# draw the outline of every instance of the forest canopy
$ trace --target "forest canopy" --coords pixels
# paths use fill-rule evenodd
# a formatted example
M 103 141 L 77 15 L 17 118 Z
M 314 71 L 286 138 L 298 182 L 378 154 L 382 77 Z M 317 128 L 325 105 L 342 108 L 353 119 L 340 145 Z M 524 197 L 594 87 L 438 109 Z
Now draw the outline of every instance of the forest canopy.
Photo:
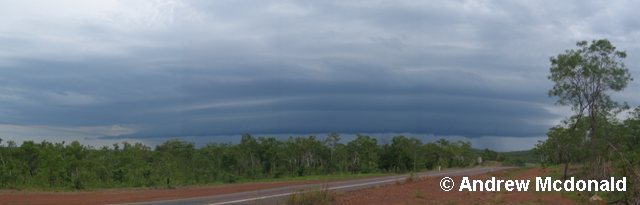
M 63 189 L 68 190 L 92 188 L 129 187 L 171 187 L 194 184 L 229 183 L 262 179 L 346 173 L 404 172 L 428 169 L 471 166 L 476 164 L 480 153 L 473 150 L 470 142 L 441 140 L 425 143 L 415 138 L 400 136 L 393 137 L 389 143 L 380 143 L 376 138 L 359 134 L 355 139 L 344 144 L 338 134 L 331 134 L 322 140 L 314 136 L 302 137 L 291 137 L 286 140 L 279 140 L 274 137 L 255 137 L 245 133 L 238 144 L 222 143 L 214 143 L 198 148 L 192 143 L 179 140 L 167 141 L 153 148 L 140 143 L 133 144 L 124 142 L 98 148 L 83 145 L 76 141 L 69 143 L 62 142 L 54 143 L 45 141 L 38 143 L 31 141 L 26 141 L 19 146 L 13 141 L 0 142 L 0 188 L 22 189 L 27 188 L 56 190 Z M 498 156 L 494 152 L 486 149 L 483 155 L 489 158 Z

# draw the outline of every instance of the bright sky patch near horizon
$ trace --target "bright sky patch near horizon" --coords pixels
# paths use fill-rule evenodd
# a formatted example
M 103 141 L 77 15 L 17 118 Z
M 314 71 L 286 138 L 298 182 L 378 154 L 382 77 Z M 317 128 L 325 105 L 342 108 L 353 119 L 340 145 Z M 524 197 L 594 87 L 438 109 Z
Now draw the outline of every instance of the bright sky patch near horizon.
M 29 140 L 68 141 L 77 140 L 97 145 L 126 140 L 153 144 L 168 138 L 180 138 L 200 143 L 234 141 L 242 133 L 270 136 L 306 135 L 336 132 L 351 136 L 355 133 L 389 136 L 400 133 L 425 139 L 443 137 L 473 141 L 475 147 L 502 150 L 528 149 L 545 136 L 547 129 L 569 115 L 567 108 L 557 107 L 547 93 L 552 84 L 547 78 L 550 57 L 574 47 L 576 41 L 606 38 L 630 56 L 624 61 L 637 79 L 640 68 L 640 20 L 634 15 L 640 3 L 632 1 L 282 1 L 118 1 L 114 0 L 40 1 L 1 2 L 0 5 L 0 80 L 0 138 L 18 141 Z M 638 82 L 633 82 L 616 99 L 637 107 L 640 103 Z

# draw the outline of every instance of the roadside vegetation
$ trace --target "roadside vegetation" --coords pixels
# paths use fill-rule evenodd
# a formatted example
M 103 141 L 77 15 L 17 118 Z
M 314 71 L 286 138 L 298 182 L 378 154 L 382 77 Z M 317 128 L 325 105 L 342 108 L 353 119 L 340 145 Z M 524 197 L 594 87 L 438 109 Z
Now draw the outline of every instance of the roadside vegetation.
M 480 150 L 476 151 L 478 155 L 482 157 L 483 161 L 483 165 L 492 165 L 517 166 L 521 167 L 528 166 L 535 166 L 539 165 L 540 160 L 538 155 L 531 150 L 516 151 L 502 152 L 497 152 L 489 149 L 485 149 L 480 151 Z
M 459 192 L 455 190 L 446 192 L 440 188 L 440 178 L 426 177 L 416 179 L 411 182 L 399 183 L 392 185 L 381 186 L 368 189 L 358 190 L 339 195 L 333 204 L 339 205 L 360 204 L 425 204 L 444 205 L 451 204 L 468 205 L 525 204 L 529 205 L 540 204 L 557 204 L 561 205 L 588 204 L 588 200 L 578 199 L 563 193 L 555 192 L 536 192 L 531 184 L 528 191 L 519 191 L 509 192 L 504 190 L 492 192 L 474 191 L 465 191 Z M 542 176 L 556 176 L 557 173 L 562 173 L 558 165 L 550 168 L 532 167 L 500 170 L 493 172 L 477 174 L 468 176 L 470 180 L 485 180 L 495 177 L 499 179 L 507 179 L 530 180 L 535 181 L 535 177 Z M 452 176 L 453 180 L 457 182 L 461 180 L 462 176 Z
M 326 186 L 318 190 L 307 191 L 303 191 L 297 192 L 289 196 L 286 202 L 287 205 L 329 205 L 334 203 L 338 195 L 337 193 L 330 191 Z
M 640 204 L 640 106 L 630 111 L 626 103 L 619 103 L 612 98 L 614 92 L 622 91 L 632 79 L 631 75 L 622 60 L 627 56 L 626 52 L 618 50 L 606 39 L 590 41 L 581 41 L 577 43 L 577 49 L 568 50 L 564 53 L 552 58 L 549 79 L 555 83 L 554 87 L 549 91 L 549 96 L 557 98 L 557 103 L 571 108 L 573 113 L 558 125 L 550 128 L 547 134 L 548 139 L 539 143 L 535 150 L 541 161 L 543 166 L 552 165 L 562 165 L 561 179 L 573 176 L 577 178 L 602 180 L 612 177 L 627 177 L 627 192 L 581 193 L 582 196 L 590 197 L 597 195 L 610 203 Z M 574 171 L 571 167 L 578 167 Z
M 138 187 L 161 188 L 171 188 L 179 186 L 192 185 L 290 180 L 330 180 L 382 175 L 388 173 L 402 173 L 430 169 L 473 166 L 478 164 L 477 158 L 482 155 L 473 150 L 469 142 L 457 141 L 453 142 L 443 139 L 423 144 L 419 139 L 400 136 L 393 137 L 388 143 L 379 143 L 377 139 L 369 136 L 359 135 L 347 144 L 341 143 L 340 135 L 332 134 L 321 140 L 314 136 L 302 137 L 291 137 L 286 140 L 279 140 L 273 137 L 254 137 L 246 133 L 238 144 L 216 143 L 197 148 L 193 143 L 176 140 L 171 140 L 152 148 L 140 143 L 132 144 L 124 142 L 98 148 L 83 145 L 78 142 L 66 143 L 37 142 L 27 141 L 18 146 L 12 141 L 0 142 L 0 189 L 41 190 L 69 190 Z

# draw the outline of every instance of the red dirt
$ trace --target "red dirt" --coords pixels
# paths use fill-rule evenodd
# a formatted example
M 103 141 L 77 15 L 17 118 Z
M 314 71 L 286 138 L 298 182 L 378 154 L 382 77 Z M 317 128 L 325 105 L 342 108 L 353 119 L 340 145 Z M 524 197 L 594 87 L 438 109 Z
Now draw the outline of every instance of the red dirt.
M 530 185 L 529 192 L 459 192 L 455 190 L 448 192 L 441 191 L 439 184 L 441 177 L 429 177 L 417 180 L 413 182 L 383 186 L 370 189 L 349 192 L 339 195 L 335 204 L 396 204 L 400 205 L 409 204 L 519 204 L 523 203 L 532 204 L 559 204 L 563 205 L 576 204 L 576 202 L 563 197 L 558 193 L 552 192 L 538 192 L 532 191 L 534 185 Z M 78 192 L 28 192 L 8 190 L 0 190 L 0 204 L 106 204 L 161 200 L 185 198 L 223 194 L 303 184 L 321 183 L 318 181 L 292 181 L 288 182 L 274 182 L 205 186 L 183 187 L 172 189 L 124 189 Z M 542 176 L 546 175 L 543 170 L 535 168 L 522 171 L 516 171 L 512 170 L 495 172 L 490 175 L 485 174 L 470 176 L 470 179 L 487 179 L 494 175 L 500 179 L 531 179 L 533 183 L 535 176 Z M 462 177 L 453 177 L 455 182 L 459 182 Z
M 504 191 L 498 192 L 472 192 L 466 191 L 458 192 L 456 186 L 453 191 L 446 192 L 441 189 L 439 183 L 442 177 L 429 177 L 419 179 L 413 182 L 403 183 L 350 192 L 342 194 L 338 197 L 335 204 L 364 204 L 373 205 L 377 204 L 394 205 L 417 204 L 547 204 L 570 205 L 578 203 L 570 199 L 562 197 L 560 193 L 552 192 L 535 192 L 535 184 L 530 184 L 528 192 L 508 192 Z M 477 179 L 486 180 L 494 176 L 498 179 L 530 179 L 531 183 L 535 183 L 535 176 L 546 176 L 540 168 L 533 168 L 526 170 L 505 170 L 488 174 L 469 176 L 470 180 Z M 459 183 L 462 177 L 452 177 L 454 181 Z
M 96 191 L 78 192 L 27 192 L 7 190 L 0 191 L 0 204 L 96 204 L 108 204 L 160 200 L 186 198 L 215 195 L 257 190 L 292 185 L 319 183 L 316 181 L 292 181 L 290 182 L 276 182 L 254 183 L 225 185 L 207 186 L 182 187 L 174 189 L 125 189 Z

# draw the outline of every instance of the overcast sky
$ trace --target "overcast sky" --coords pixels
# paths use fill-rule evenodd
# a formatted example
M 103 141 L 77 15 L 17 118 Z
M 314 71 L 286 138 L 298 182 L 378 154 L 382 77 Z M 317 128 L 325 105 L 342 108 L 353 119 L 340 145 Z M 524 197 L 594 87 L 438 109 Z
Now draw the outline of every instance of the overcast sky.
M 567 109 L 554 105 L 555 100 L 546 95 L 552 84 L 547 78 L 550 57 L 575 47 L 575 41 L 608 38 L 620 49 L 628 51 L 627 66 L 637 79 L 640 75 L 640 20 L 637 16 L 638 2 L 628 1 L 352 1 L 334 0 L 310 1 L 217 0 L 213 1 L 86 1 L 24 1 L 0 2 L 0 91 L 0 136 L 6 140 L 66 141 L 77 140 L 97 145 L 126 140 L 152 144 L 171 138 L 181 138 L 198 143 L 236 141 L 241 133 L 274 136 L 344 133 L 347 138 L 355 133 L 367 133 L 378 136 L 391 136 L 399 133 L 429 139 L 440 137 L 469 140 L 477 147 L 504 150 L 528 149 L 545 136 L 547 129 L 569 115 Z M 635 106 L 640 105 L 640 85 L 634 81 L 617 99 Z

